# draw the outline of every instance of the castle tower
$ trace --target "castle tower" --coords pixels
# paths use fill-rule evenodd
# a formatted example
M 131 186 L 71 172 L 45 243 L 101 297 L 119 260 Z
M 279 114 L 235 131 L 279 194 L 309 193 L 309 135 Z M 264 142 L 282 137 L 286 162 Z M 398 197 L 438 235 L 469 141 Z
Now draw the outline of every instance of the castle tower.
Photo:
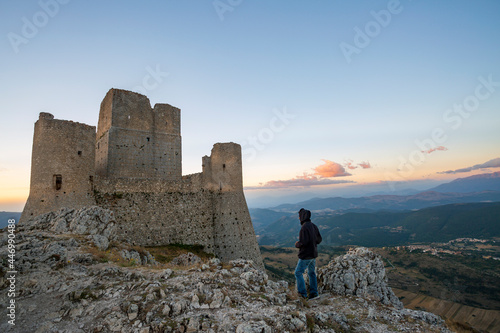
M 182 179 L 180 121 L 180 109 L 167 104 L 156 104 L 153 109 L 147 96 L 124 90 L 110 89 L 101 104 L 98 126 L 96 148 L 96 175 L 108 178 L 131 178 L 177 180 Z
M 40 113 L 38 121 L 35 123 L 32 156 L 30 193 L 21 217 L 22 222 L 32 217 L 65 207 L 72 208 L 79 208 L 95 204 L 93 189 L 94 173 L 96 127 L 74 122 L 55 119 L 53 115 L 48 113 Z
M 117 222 L 116 238 L 138 245 L 162 245 L 176 243 L 201 245 L 224 261 L 242 258 L 253 260 L 257 266 L 264 268 L 262 260 L 243 191 L 241 146 L 234 143 L 218 143 L 214 145 L 210 156 L 203 157 L 203 172 L 182 176 L 181 157 L 180 110 L 167 104 L 158 104 L 151 108 L 149 98 L 140 94 L 122 90 L 110 89 L 101 104 L 97 133 L 94 126 L 56 119 L 50 114 L 42 112 L 35 126 L 33 144 L 30 194 L 20 221 L 64 207 L 75 208 L 96 205 L 114 211 Z
M 259 267 L 264 268 L 243 190 L 242 175 L 242 162 L 241 145 L 232 143 L 218 143 L 213 146 L 210 157 L 204 156 L 203 161 L 203 179 L 204 187 L 213 192 L 214 230 L 214 252 L 223 262 L 240 258 L 252 259 Z
M 242 170 L 241 145 L 232 142 L 230 143 L 217 143 L 213 146 L 210 157 L 206 156 L 203 157 L 203 173 L 205 186 L 207 189 L 226 192 L 231 191 L 243 191 Z

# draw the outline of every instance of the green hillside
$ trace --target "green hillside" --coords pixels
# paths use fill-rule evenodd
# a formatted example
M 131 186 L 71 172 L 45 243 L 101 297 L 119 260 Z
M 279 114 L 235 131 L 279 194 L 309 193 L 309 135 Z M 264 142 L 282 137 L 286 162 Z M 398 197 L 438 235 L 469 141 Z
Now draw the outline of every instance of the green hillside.
M 288 217 L 293 214 L 279 212 L 272 210 L 268 209 L 254 208 L 250 208 L 249 210 L 251 217 L 253 226 L 256 232 L 257 232 L 266 227 L 272 223 L 283 217 Z

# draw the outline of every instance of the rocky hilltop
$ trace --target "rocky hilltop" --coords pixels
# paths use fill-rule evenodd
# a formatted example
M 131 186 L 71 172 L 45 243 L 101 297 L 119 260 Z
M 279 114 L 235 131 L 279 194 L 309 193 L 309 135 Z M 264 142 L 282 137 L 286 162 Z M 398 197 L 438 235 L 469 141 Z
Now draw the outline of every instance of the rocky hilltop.
M 144 248 L 134 248 L 113 239 L 115 223 L 113 212 L 97 207 L 86 207 L 79 210 L 64 209 L 39 216 L 17 227 L 16 235 L 15 268 L 17 272 L 15 282 L 16 296 L 11 298 L 7 292 L 12 285 L 7 272 L 12 270 L 7 261 L 8 230 L 4 228 L 0 235 L 2 262 L 0 283 L 1 293 L 1 316 L 0 331 L 7 332 L 217 332 L 449 332 L 441 318 L 426 312 L 404 309 L 387 285 L 383 264 L 378 256 L 363 248 L 355 249 L 318 270 L 321 297 L 309 301 L 299 298 L 293 287 L 282 281 L 273 281 L 250 261 L 237 259 L 224 264 L 216 258 L 204 259 L 190 253 L 184 254 L 165 264 L 156 259 Z M 15 314 L 14 326 L 7 322 L 8 313 Z M 7 309 L 12 299 L 15 299 L 15 312 Z

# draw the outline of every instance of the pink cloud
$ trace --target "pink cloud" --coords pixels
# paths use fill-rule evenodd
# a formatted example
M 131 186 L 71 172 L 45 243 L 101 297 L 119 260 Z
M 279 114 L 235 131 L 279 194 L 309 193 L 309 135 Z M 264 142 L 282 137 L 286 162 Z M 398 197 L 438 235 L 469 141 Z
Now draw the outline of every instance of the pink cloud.
M 351 174 L 346 172 L 345 168 L 341 165 L 335 162 L 334 162 L 327 160 L 323 160 L 324 164 L 316 167 L 315 169 L 314 167 L 314 175 L 316 175 L 322 178 L 342 177 L 347 176 L 351 176 Z
M 346 161 L 345 166 L 346 168 L 347 166 L 347 168 L 352 170 L 357 168 L 359 166 L 353 165 L 353 161 L 351 159 L 350 161 Z
M 432 148 L 426 151 L 421 151 L 424 153 L 430 154 L 431 153 L 438 150 L 443 151 L 449 150 L 445 147 L 443 146 L 439 146 L 435 148 Z
M 489 168 L 499 168 L 500 166 L 500 158 L 496 158 L 483 163 L 474 165 L 474 166 L 458 169 L 439 172 L 436 173 L 441 174 L 450 174 L 463 173 L 470 172 L 474 170 L 484 169 Z
M 351 170 L 358 169 L 356 168 L 360 167 L 363 169 L 367 169 L 371 168 L 371 166 L 369 162 L 363 162 L 355 164 L 352 160 L 349 160 L 344 163 L 344 165 L 345 167 Z
M 245 187 L 246 190 L 261 189 L 275 189 L 293 187 L 303 187 L 318 186 L 349 183 L 355 183 L 354 181 L 342 180 L 334 180 L 329 178 L 351 176 L 351 174 L 347 172 L 343 166 L 335 162 L 327 160 L 323 160 L 324 164 L 318 166 L 313 169 L 314 173 L 310 174 L 305 171 L 302 176 L 297 176 L 291 179 L 285 180 L 272 180 L 265 183 L 261 183 L 257 186 Z
M 361 168 L 366 169 L 367 169 L 371 168 L 371 164 L 368 162 L 362 162 L 358 164 Z

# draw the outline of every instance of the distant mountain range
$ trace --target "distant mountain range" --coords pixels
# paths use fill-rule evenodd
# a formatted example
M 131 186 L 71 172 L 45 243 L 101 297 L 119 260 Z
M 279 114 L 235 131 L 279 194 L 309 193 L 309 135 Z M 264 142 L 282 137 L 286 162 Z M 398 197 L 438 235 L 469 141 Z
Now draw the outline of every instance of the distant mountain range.
M 427 191 L 409 195 L 377 195 L 353 198 L 336 197 L 324 198 L 315 198 L 305 201 L 293 204 L 283 204 L 269 209 L 274 211 L 283 212 L 296 212 L 303 207 L 313 211 L 327 211 L 366 210 L 376 211 L 381 210 L 411 210 L 456 203 L 493 202 L 500 201 L 500 172 L 484 174 L 463 178 L 459 178 L 451 182 L 440 185 Z
M 393 246 L 419 242 L 446 242 L 453 239 L 466 237 L 475 238 L 485 238 L 500 237 L 500 202 L 494 203 L 482 203 L 454 204 L 427 208 L 416 211 L 393 212 L 383 211 L 368 213 L 348 213 L 341 215 L 317 215 L 313 220 L 321 230 L 325 245 L 352 245 L 373 247 L 382 246 Z M 296 216 L 284 216 L 258 232 L 260 245 L 270 245 L 284 247 L 293 246 L 298 236 L 300 225 Z
M 500 191 L 488 191 L 469 193 L 444 193 L 433 191 L 429 191 L 407 196 L 389 195 L 380 195 L 356 198 L 344 198 L 340 197 L 326 198 L 316 198 L 294 204 L 283 204 L 269 209 L 280 212 L 297 212 L 301 208 L 305 208 L 317 212 L 339 211 L 337 212 L 352 210 L 366 210 L 370 211 L 391 210 L 414 210 L 429 207 L 457 203 L 492 202 L 500 201 Z
M 329 198 L 316 198 L 294 204 L 284 204 L 268 209 L 249 209 L 260 245 L 293 246 L 300 227 L 296 213 L 303 207 L 313 212 L 313 221 L 321 226 L 329 244 L 348 244 L 368 246 L 385 246 L 401 244 L 408 242 L 446 241 L 454 238 L 467 237 L 500 237 L 500 171 L 458 179 L 431 189 L 431 190 L 410 195 L 377 195 L 354 198 L 333 197 Z
M 495 173 L 482 174 L 468 177 L 464 178 L 459 178 L 448 183 L 442 184 L 429 190 L 429 191 L 444 192 L 442 193 L 450 192 L 465 193 L 487 191 L 500 191 L 500 172 L 493 172 Z
M 21 215 L 21 213 L 19 212 L 0 212 L 0 229 L 1 229 L 5 228 L 8 224 L 8 220 L 11 219 L 15 219 L 17 223 L 18 222 Z

